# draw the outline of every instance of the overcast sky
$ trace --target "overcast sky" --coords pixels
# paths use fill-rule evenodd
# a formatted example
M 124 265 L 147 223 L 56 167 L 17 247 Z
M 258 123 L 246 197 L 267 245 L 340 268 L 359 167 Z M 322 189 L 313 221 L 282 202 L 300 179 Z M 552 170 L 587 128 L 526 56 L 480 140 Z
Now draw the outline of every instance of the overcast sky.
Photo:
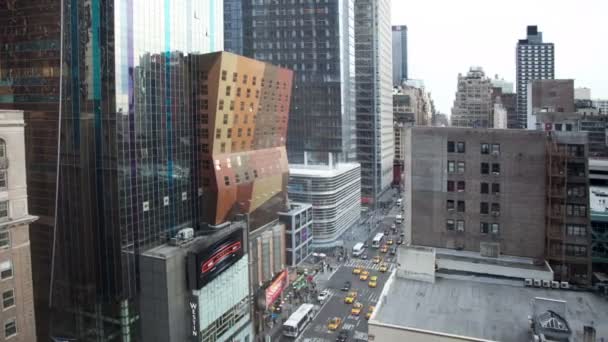
M 575 78 L 575 87 L 590 87 L 592 98 L 608 98 L 608 0 L 416 0 L 392 0 L 392 25 L 408 25 L 408 57 L 409 77 L 423 80 L 437 107 L 443 113 L 450 114 L 457 83 L 457 73 L 466 73 L 471 65 L 480 66 L 492 77 L 496 74 L 515 84 L 515 47 L 518 39 L 525 39 L 527 25 L 537 25 L 543 33 L 543 41 L 555 43 L 555 78 Z

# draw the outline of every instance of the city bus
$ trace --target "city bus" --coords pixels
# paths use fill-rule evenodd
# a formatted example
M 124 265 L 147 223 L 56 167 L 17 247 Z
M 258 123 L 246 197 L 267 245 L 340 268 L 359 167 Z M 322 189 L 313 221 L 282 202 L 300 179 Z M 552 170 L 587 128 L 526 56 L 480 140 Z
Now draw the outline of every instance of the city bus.
M 355 244 L 352 251 L 352 255 L 356 257 L 358 257 L 362 255 L 364 251 L 365 250 L 364 245 L 362 242 L 358 242 L 360 243 Z
M 283 325 L 283 335 L 296 338 L 304 329 L 307 325 L 313 318 L 313 314 L 314 304 L 302 304 L 287 320 Z
M 376 234 L 372 242 L 372 247 L 377 248 L 379 248 L 381 245 L 384 238 L 384 234 L 383 233 L 380 233 Z

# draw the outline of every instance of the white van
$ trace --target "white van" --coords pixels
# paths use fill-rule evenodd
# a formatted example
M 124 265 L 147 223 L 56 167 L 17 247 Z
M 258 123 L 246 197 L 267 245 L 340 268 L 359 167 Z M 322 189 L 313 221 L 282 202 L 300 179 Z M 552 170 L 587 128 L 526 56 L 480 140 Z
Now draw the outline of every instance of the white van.
M 402 215 L 397 215 L 395 221 L 397 224 L 401 224 L 403 222 L 403 218 Z
M 365 249 L 364 247 L 364 243 L 360 242 L 356 244 L 355 245 L 353 248 L 352 255 L 356 257 L 358 257 L 362 255 Z
M 401 199 L 397 199 L 397 206 L 401 206 L 402 204 L 402 199 L 400 198 Z

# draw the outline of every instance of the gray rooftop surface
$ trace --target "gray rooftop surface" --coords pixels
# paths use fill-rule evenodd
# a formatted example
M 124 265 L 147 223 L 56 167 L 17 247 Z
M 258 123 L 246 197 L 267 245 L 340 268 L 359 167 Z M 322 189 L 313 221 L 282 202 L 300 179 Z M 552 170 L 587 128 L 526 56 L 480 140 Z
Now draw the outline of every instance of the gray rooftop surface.
M 437 278 L 435 284 L 418 281 L 396 278 L 387 295 L 387 300 L 379 307 L 374 320 L 382 323 L 497 341 L 529 341 L 531 336 L 527 318 L 532 312 L 532 298 L 540 297 L 567 301 L 567 312 L 566 317 L 573 331 L 573 341 L 582 340 L 583 326 L 593 322 L 597 332 L 596 337 L 599 342 L 601 337 L 608 341 L 608 299 L 586 292 L 530 288 L 510 285 L 492 284 L 463 280 Z

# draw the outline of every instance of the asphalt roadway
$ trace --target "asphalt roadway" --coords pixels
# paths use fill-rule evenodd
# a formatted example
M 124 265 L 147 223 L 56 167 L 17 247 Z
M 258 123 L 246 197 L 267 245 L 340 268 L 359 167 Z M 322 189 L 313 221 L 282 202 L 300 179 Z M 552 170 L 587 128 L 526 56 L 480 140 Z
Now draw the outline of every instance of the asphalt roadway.
M 367 341 L 368 326 L 365 317 L 370 305 L 375 305 L 378 300 L 383 287 L 395 265 L 396 258 L 385 253 L 381 253 L 376 249 L 370 246 L 367 250 L 368 260 L 351 258 L 340 264 L 338 268 L 328 280 L 322 284 L 318 284 L 321 289 L 329 289 L 330 297 L 321 304 L 315 302 L 317 311 L 316 315 L 295 342 L 334 342 L 340 330 L 344 329 L 350 332 L 348 341 Z M 363 304 L 363 309 L 358 316 L 351 315 L 352 304 L 343 303 L 348 292 L 341 290 L 346 281 L 350 281 L 352 285 L 351 290 L 356 290 L 358 294 L 357 301 Z M 368 233 L 368 241 L 378 232 L 383 231 L 393 223 L 396 214 L 401 209 L 394 206 L 387 215 L 382 217 L 380 225 Z M 359 276 L 352 273 L 354 268 L 359 266 L 370 272 L 370 277 L 376 275 L 378 279 L 376 288 L 370 288 L 367 281 L 359 280 Z M 379 254 L 389 266 L 389 271 L 385 273 L 379 272 L 379 264 L 374 264 L 370 259 Z M 330 331 L 327 327 L 329 320 L 334 317 L 340 317 L 343 321 L 337 331 Z M 294 342 L 293 338 L 282 336 L 280 341 Z M 389 235 L 396 241 L 400 232 L 398 229 L 395 235 Z

